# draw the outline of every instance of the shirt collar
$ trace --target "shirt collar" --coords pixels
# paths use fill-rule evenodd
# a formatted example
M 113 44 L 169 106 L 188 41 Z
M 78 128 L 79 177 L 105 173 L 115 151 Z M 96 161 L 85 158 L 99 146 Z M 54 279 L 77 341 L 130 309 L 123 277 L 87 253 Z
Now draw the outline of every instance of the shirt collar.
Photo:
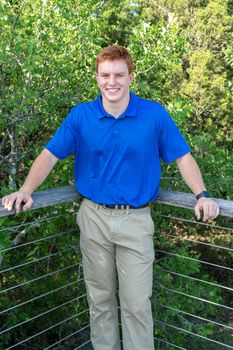
M 126 109 L 117 119 L 121 119 L 127 117 L 135 117 L 137 113 L 138 102 L 139 98 L 132 92 L 130 90 L 130 100 L 128 105 Z M 100 119 L 107 117 L 112 117 L 112 115 L 106 112 L 103 107 L 102 102 L 102 95 L 101 93 L 95 101 L 94 101 L 96 106 L 97 112 L 97 118 Z

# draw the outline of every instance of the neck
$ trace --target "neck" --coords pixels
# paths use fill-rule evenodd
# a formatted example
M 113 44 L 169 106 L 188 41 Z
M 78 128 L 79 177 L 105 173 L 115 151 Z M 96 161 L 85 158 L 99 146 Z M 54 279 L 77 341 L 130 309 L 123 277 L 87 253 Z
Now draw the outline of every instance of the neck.
M 114 102 L 113 102 L 106 100 L 103 96 L 102 99 L 102 103 L 104 108 L 106 112 L 110 114 L 114 117 L 117 118 L 126 110 L 130 100 L 130 93 L 129 93 L 125 96 L 124 100 L 119 102 L 120 103 Z

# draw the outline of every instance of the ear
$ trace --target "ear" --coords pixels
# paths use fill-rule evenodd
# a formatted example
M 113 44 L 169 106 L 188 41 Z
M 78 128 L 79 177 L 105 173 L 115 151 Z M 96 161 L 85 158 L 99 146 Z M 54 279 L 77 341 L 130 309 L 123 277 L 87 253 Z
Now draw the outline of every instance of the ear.
M 97 72 L 94 72 L 94 76 L 96 80 L 98 87 L 99 85 L 99 76 Z
M 130 82 L 132 82 L 134 78 L 134 73 L 132 71 L 129 75 L 130 78 Z

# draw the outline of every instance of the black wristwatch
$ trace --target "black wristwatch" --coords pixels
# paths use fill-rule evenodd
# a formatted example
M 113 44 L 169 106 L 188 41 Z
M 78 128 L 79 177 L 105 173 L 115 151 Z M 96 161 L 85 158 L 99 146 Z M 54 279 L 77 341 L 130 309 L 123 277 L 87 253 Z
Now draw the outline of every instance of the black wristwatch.
M 196 198 L 197 200 L 203 197 L 210 198 L 210 195 L 208 191 L 204 191 L 200 192 L 197 196 L 196 194 Z

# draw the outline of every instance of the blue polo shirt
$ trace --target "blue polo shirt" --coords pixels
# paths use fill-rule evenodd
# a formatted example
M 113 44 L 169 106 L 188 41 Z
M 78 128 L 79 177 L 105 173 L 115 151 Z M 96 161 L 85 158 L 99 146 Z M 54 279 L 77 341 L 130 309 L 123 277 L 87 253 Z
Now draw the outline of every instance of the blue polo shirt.
M 70 112 L 46 147 L 49 151 L 59 159 L 63 159 L 75 153 L 75 183 L 80 194 L 98 203 L 109 204 L 127 204 L 137 207 L 153 200 L 157 197 L 159 189 L 161 168 L 160 167 L 160 158 L 165 162 L 171 162 L 189 152 L 190 148 L 168 113 L 161 104 L 138 97 L 130 91 L 130 101 L 126 110 L 118 118 L 114 118 L 103 109 L 101 95 L 94 101 L 80 104 L 72 108 Z

